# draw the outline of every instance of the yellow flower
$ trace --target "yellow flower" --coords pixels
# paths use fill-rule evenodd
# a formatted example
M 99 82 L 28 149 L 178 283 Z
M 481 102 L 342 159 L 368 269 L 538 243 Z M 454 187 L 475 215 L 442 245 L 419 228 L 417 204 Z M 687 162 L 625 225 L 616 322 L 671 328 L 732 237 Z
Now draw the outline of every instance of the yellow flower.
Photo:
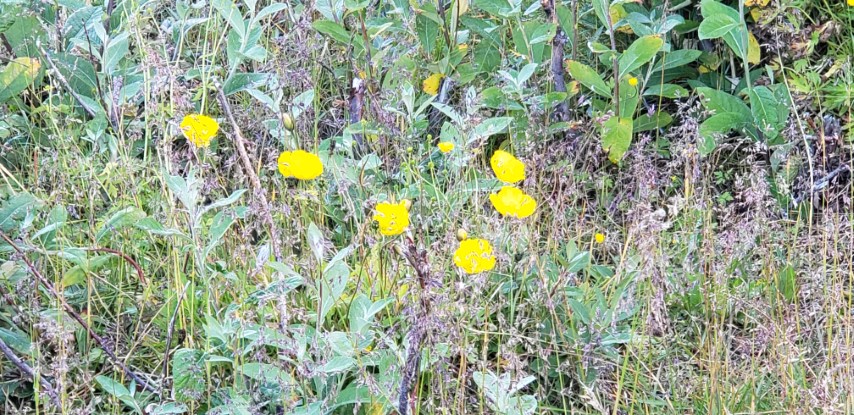
M 628 84 L 631 86 L 637 86 L 639 81 L 638 80 L 636 77 L 633 76 L 628 79 Z
M 459 51 L 464 53 L 467 52 L 468 48 L 468 45 L 464 43 L 462 44 L 460 44 L 457 46 Z
M 379 203 L 376 207 L 376 212 L 373 216 L 373 220 L 377 221 L 381 235 L 392 236 L 400 234 L 410 225 L 407 199 L 398 203 L 391 203 L 385 202 Z
M 455 146 L 453 142 L 449 142 L 445 141 L 447 142 L 439 142 L 437 146 L 441 152 L 446 154 L 447 153 L 451 152 L 454 148 Z
M 286 151 L 281 153 L 278 159 L 278 168 L 281 174 L 287 178 L 293 177 L 300 180 L 311 180 L 321 175 L 323 171 L 323 164 L 317 155 L 300 150 Z
M 597 244 L 601 244 L 604 243 L 606 237 L 604 234 L 600 233 L 596 233 L 594 236 L 594 239 Z
M 203 148 L 209 146 L 211 139 L 217 134 L 219 127 L 218 121 L 204 115 L 196 114 L 191 114 L 184 117 L 180 125 L 180 127 L 185 138 L 198 148 Z
M 493 254 L 491 245 L 487 240 L 481 239 L 466 239 L 460 242 L 459 248 L 455 251 L 453 259 L 455 264 L 469 274 L 473 274 L 491 270 L 495 267 L 496 259 Z
M 423 91 L 428 94 L 432 95 L 436 95 L 438 94 L 442 79 L 444 78 L 444 75 L 440 73 L 436 73 L 423 80 L 422 87 Z
M 506 183 L 515 183 L 525 179 L 525 164 L 512 155 L 502 150 L 496 150 L 490 160 L 490 164 L 497 178 Z
M 511 186 L 503 186 L 498 193 L 490 194 L 490 200 L 497 211 L 505 216 L 510 216 L 520 218 L 525 218 L 534 213 L 537 203 L 533 198 L 518 188 Z
M 849 6 L 854 7 L 854 0 L 847 0 L 848 7 Z

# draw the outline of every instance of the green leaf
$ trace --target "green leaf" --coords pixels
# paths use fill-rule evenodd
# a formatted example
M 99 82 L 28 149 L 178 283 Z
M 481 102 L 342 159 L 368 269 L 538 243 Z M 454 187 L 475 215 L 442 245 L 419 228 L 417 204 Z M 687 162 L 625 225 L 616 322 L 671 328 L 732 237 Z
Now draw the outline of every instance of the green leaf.
M 172 392 L 173 397 L 176 401 L 184 403 L 195 402 L 202 398 L 205 388 L 206 375 L 204 354 L 199 350 L 187 348 L 183 348 L 175 351 L 172 357 L 171 367 L 171 371 L 173 379 Z
M 734 22 L 736 22 L 736 27 L 732 28 L 719 36 L 722 37 L 729 47 L 740 57 L 746 57 L 748 44 L 747 28 L 737 10 L 722 4 L 714 0 L 703 0 L 701 3 L 701 12 L 704 18 L 700 25 L 699 32 L 700 39 L 704 39 L 708 36 L 720 33 Z M 707 26 L 704 30 L 702 27 L 704 22 Z M 712 23 L 705 23 L 711 21 Z
M 475 140 L 504 132 L 513 121 L 513 117 L 494 117 L 483 120 L 482 122 L 472 129 L 470 142 Z
M 787 266 L 778 273 L 777 284 L 777 290 L 785 300 L 791 303 L 796 299 L 797 292 L 796 277 L 796 272 L 791 266 Z
M 669 113 L 661 111 L 658 111 L 651 115 L 645 114 L 638 117 L 634 120 L 634 127 L 633 129 L 635 133 L 653 130 L 659 128 L 664 127 L 672 123 L 673 119 Z
M 237 7 L 237 3 L 232 0 L 212 0 L 211 4 L 236 32 L 241 38 L 245 36 L 247 29 L 247 24 L 244 22 L 242 14 Z
M 294 379 L 288 372 L 280 368 L 270 364 L 254 362 L 246 363 L 242 366 L 242 374 L 255 380 L 261 380 L 275 384 L 285 386 L 289 386 L 294 384 Z
M 4 232 L 9 232 L 13 229 L 19 226 L 26 216 L 33 210 L 40 206 L 41 202 L 29 193 L 20 193 L 13 196 L 0 207 L 0 229 Z
M 140 209 L 134 206 L 129 206 L 114 213 L 101 227 L 96 236 L 96 241 L 100 242 L 104 236 L 127 226 L 133 225 L 146 216 L 146 213 Z
M 777 97 L 767 86 L 756 86 L 748 94 L 754 122 L 757 127 L 765 137 L 769 141 L 777 138 L 785 126 L 788 115 L 788 106 L 784 103 L 780 103 Z
M 664 83 L 666 84 L 653 85 L 647 88 L 644 92 L 643 96 L 659 96 L 674 99 L 687 97 L 689 95 L 688 90 L 681 86 L 674 84 Z
M 37 78 L 41 73 L 40 69 L 41 65 L 37 59 L 26 57 L 20 57 L 10 61 L 0 73 L 0 103 L 4 102 L 11 98 L 19 95 L 28 87 L 34 83 Z
M 706 39 L 713 39 L 720 38 L 734 30 L 738 29 L 740 22 L 724 14 L 711 15 L 713 16 L 704 17 L 698 29 L 698 36 L 701 40 Z
M 319 228 L 313 222 L 308 226 L 307 236 L 307 240 L 310 248 L 314 255 L 316 259 L 319 263 L 323 261 L 325 250 L 324 245 L 323 236 Z
M 234 73 L 227 79 L 223 85 L 223 91 L 227 97 L 228 96 L 238 92 L 255 88 L 268 82 L 272 75 L 263 73 Z
M 701 95 L 703 104 L 706 109 L 718 113 L 731 112 L 739 114 L 743 117 L 749 117 L 752 113 L 749 107 L 741 99 L 722 91 L 716 89 L 705 87 L 700 87 L 695 90 Z
M 701 141 L 698 145 L 698 149 L 701 155 L 709 155 L 716 147 L 717 137 L 726 134 L 735 129 L 739 131 L 748 120 L 741 114 L 733 112 L 723 112 L 712 116 L 699 125 L 699 137 Z
M 678 50 L 669 53 L 665 53 L 662 57 L 653 67 L 652 72 L 656 72 L 676 68 L 692 62 L 699 58 L 702 54 L 702 52 L 698 50 L 686 49 Z
M 102 61 L 102 72 L 109 74 L 113 72 L 120 61 L 126 56 L 129 51 L 129 32 L 123 32 L 120 34 L 110 39 L 107 45 Z
M 611 97 L 611 89 L 597 72 L 588 66 L 576 61 L 570 60 L 567 67 L 570 74 L 573 78 L 595 93 L 605 97 Z
M 171 402 L 159 404 L 150 409 L 149 415 L 162 415 L 183 414 L 188 412 L 189 410 L 187 406 L 183 404 Z
M 416 33 L 422 48 L 426 52 L 428 56 L 432 56 L 437 44 L 440 34 L 439 25 L 436 21 L 441 21 L 438 17 L 437 12 L 434 5 L 430 2 L 426 2 L 421 5 L 421 8 L 416 15 L 415 24 Z
M 651 35 L 642 37 L 634 41 L 627 50 L 623 52 L 619 59 L 619 78 L 622 79 L 625 75 L 634 71 L 650 61 L 664 45 L 664 39 L 658 35 Z
M 328 36 L 337 41 L 347 45 L 350 43 L 351 35 L 339 24 L 333 21 L 327 20 L 317 20 L 311 26 L 320 33 Z
M 631 143 L 633 130 L 633 121 L 629 118 L 623 118 L 611 117 L 605 123 L 603 127 L 602 138 L 602 144 L 603 148 L 608 154 L 609 159 L 615 164 L 619 162 L 627 151 Z

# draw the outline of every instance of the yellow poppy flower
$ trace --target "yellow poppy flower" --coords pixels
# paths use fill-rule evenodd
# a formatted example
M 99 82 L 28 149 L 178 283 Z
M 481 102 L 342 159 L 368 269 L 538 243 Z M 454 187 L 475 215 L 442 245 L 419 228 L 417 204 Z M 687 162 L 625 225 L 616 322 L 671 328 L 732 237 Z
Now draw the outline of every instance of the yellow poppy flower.
M 601 244 L 604 243 L 606 237 L 604 234 L 600 233 L 596 233 L 594 236 L 594 239 L 597 244 Z
M 502 150 L 496 150 L 490 160 L 490 164 L 497 178 L 506 183 L 515 183 L 525 179 L 525 164 L 512 155 Z
M 278 168 L 281 174 L 287 178 L 293 177 L 300 180 L 311 180 L 316 178 L 322 174 L 323 170 L 323 164 L 317 155 L 301 150 L 287 151 L 281 153 L 278 159 Z
M 422 84 L 422 90 L 426 93 L 432 95 L 437 95 L 441 86 L 441 82 L 444 77 L 444 75 L 440 73 L 435 73 L 437 74 L 433 74 L 424 80 Z
M 847 0 L 848 7 L 849 6 L 854 7 L 854 0 Z
M 409 219 L 408 204 L 405 200 L 398 203 L 391 203 L 385 202 L 379 203 L 376 207 L 376 212 L 373 216 L 373 220 L 378 222 L 380 233 L 386 236 L 393 236 L 403 233 L 410 223 Z
M 637 86 L 639 82 L 638 79 L 638 78 L 631 76 L 628 80 L 628 84 L 631 86 Z
M 191 114 L 184 117 L 180 125 L 180 127 L 185 138 L 198 148 L 208 147 L 212 138 L 217 134 L 219 127 L 218 121 L 204 115 L 196 114 Z
M 455 146 L 453 142 L 439 142 L 437 146 L 441 152 L 446 154 L 450 152 L 454 149 Z
M 495 267 L 496 259 L 493 254 L 491 245 L 487 240 L 481 239 L 466 239 L 460 242 L 459 248 L 455 251 L 453 259 L 455 264 L 469 274 L 473 274 L 491 270 Z
M 503 186 L 498 193 L 490 194 L 490 200 L 497 211 L 505 216 L 510 216 L 518 218 L 525 218 L 534 213 L 537 203 L 534 199 L 523 191 L 513 186 Z

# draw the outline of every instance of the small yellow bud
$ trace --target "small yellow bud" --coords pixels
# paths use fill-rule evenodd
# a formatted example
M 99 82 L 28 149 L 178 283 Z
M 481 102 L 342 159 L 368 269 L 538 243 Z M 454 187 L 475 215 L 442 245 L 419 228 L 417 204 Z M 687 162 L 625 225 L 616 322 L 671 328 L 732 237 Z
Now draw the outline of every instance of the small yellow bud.
M 409 199 L 404 199 L 400 202 L 402 202 L 404 206 L 407 211 L 410 210 L 412 203 Z
M 636 77 L 630 77 L 628 80 L 628 84 L 632 86 L 637 86 L 639 81 L 638 80 Z
M 458 241 L 462 241 L 468 239 L 468 233 L 462 228 L 458 230 L 456 234 L 456 237 Z
M 594 239 L 597 244 L 603 244 L 606 238 L 604 234 L 600 233 L 596 233 L 594 236 Z
M 283 125 L 288 131 L 293 131 L 294 129 L 294 121 L 290 114 L 286 112 L 285 112 L 282 117 Z

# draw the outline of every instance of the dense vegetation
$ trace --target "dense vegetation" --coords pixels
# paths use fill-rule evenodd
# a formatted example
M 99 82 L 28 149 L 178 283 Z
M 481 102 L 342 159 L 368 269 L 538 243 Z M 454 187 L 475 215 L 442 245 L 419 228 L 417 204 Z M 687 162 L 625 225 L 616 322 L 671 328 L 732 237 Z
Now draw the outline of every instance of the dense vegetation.
M 0 0 L 0 403 L 3 413 L 411 414 L 849 414 L 854 412 L 854 210 L 852 204 L 854 1 L 776 0 L 629 1 L 625 0 L 382 0 L 40 1 Z

